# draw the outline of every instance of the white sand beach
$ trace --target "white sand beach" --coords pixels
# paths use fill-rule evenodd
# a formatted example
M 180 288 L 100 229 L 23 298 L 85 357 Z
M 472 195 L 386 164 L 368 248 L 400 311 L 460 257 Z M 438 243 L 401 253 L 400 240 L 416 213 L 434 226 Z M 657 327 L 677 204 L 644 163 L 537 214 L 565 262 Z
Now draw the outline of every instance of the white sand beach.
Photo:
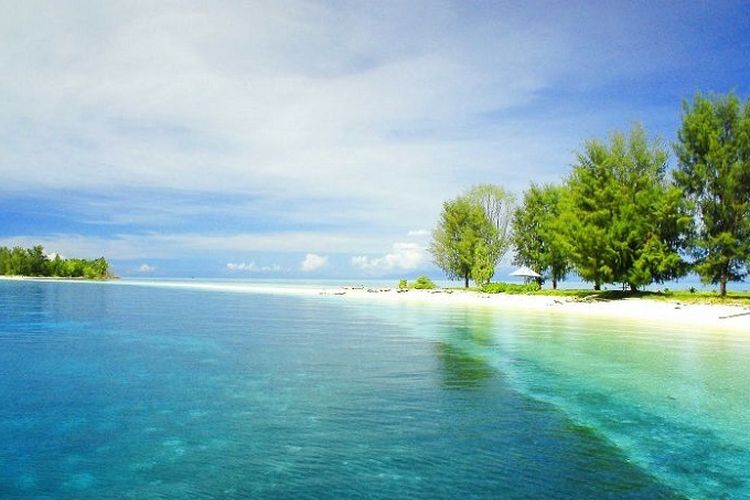
M 523 311 L 537 314 L 588 317 L 646 324 L 652 326 L 681 326 L 693 329 L 742 332 L 750 335 L 750 307 L 716 304 L 687 304 L 676 301 L 629 298 L 620 300 L 583 302 L 567 297 L 535 295 L 485 294 L 473 291 L 453 290 L 409 290 L 400 294 L 396 288 L 370 288 L 359 286 L 276 285 L 245 282 L 235 282 L 179 280 L 123 280 L 105 281 L 65 280 L 55 279 L 56 282 L 69 282 L 83 285 L 95 283 L 111 286 L 139 286 L 167 288 L 213 290 L 227 292 L 325 297 L 333 300 L 354 300 L 379 301 L 393 303 L 437 305 L 443 307 L 472 307 L 513 311 Z M 49 281 L 43 278 L 0 277 L 2 279 Z
M 447 306 L 458 305 L 531 312 L 554 315 L 566 315 L 647 323 L 653 326 L 664 325 L 683 326 L 695 329 L 718 330 L 730 330 L 750 334 L 750 308 L 733 305 L 709 304 L 685 304 L 678 301 L 663 301 L 644 298 L 631 298 L 619 300 L 583 302 L 566 297 L 534 295 L 486 294 L 474 292 L 454 291 L 448 294 L 443 291 L 411 290 L 405 293 L 398 293 L 395 289 L 374 293 L 359 289 L 342 289 L 338 293 L 345 292 L 344 297 L 361 300 L 379 300 L 397 302 L 438 304 Z

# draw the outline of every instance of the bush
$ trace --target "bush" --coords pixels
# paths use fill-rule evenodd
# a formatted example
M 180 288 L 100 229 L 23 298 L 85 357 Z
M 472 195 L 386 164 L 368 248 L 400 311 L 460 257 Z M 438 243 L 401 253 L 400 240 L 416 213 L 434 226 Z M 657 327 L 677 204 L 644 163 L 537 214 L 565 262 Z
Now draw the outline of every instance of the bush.
M 541 289 L 540 285 L 535 280 L 526 284 L 518 284 L 498 282 L 485 284 L 481 288 L 484 293 L 496 294 L 497 293 L 520 294 L 535 292 Z
M 418 289 L 433 289 L 437 287 L 432 280 L 426 276 L 422 275 L 417 278 L 412 286 L 413 288 Z
M 408 287 L 407 280 L 403 279 L 402 278 L 399 282 L 398 287 L 400 289 L 407 289 Z

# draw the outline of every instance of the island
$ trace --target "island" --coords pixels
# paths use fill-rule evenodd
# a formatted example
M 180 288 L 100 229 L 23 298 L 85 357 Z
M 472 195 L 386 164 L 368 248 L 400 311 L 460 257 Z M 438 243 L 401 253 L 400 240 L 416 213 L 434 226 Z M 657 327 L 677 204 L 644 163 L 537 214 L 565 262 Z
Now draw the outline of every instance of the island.
M 57 254 L 47 254 L 41 244 L 30 248 L 25 248 L 18 246 L 12 248 L 0 247 L 0 276 L 19 276 L 57 278 L 73 278 L 102 280 L 116 278 L 111 272 L 109 262 L 103 257 L 93 259 L 71 258 L 65 258 Z

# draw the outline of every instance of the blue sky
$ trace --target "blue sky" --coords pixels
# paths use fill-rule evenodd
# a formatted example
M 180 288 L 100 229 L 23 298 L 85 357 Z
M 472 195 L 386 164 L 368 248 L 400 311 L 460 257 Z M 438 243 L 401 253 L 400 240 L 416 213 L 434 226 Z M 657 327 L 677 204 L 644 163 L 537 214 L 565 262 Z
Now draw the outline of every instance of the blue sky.
M 44 244 L 48 251 L 73 256 L 108 257 L 122 276 L 319 277 L 396 277 L 427 272 L 439 277 L 425 250 L 442 202 L 477 183 L 494 182 L 520 194 L 530 182 L 558 182 L 566 173 L 583 141 L 640 123 L 670 144 L 680 121 L 681 101 L 700 91 L 750 93 L 750 5 L 746 2 L 387 2 L 309 2 L 305 1 L 231 2 L 3 2 L 0 37 L 0 245 Z

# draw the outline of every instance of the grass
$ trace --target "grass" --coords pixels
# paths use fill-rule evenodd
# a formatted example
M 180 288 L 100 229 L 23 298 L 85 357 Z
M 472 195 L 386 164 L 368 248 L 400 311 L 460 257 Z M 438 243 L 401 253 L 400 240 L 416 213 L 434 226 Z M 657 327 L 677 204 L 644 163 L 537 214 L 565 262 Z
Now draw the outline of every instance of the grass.
M 536 295 L 575 298 L 579 299 L 592 297 L 604 300 L 621 300 L 631 298 L 639 298 L 653 300 L 678 302 L 688 304 L 713 304 L 736 305 L 750 307 L 750 292 L 727 292 L 727 296 L 723 298 L 715 291 L 699 291 L 691 292 L 687 290 L 666 290 L 662 292 L 640 291 L 607 290 L 595 291 L 591 289 L 561 289 L 555 290 L 543 289 L 536 291 L 528 291 L 522 292 L 514 290 L 509 293 L 522 293 L 530 295 Z M 450 287 L 451 290 L 483 293 L 482 288 L 472 287 L 467 289 L 462 287 Z
M 722 298 L 717 292 L 709 291 L 700 291 L 692 292 L 685 290 L 660 292 L 608 290 L 601 291 L 585 290 L 540 290 L 531 294 L 581 298 L 593 296 L 600 299 L 609 300 L 620 300 L 630 298 L 643 298 L 653 300 L 679 302 L 691 304 L 728 304 L 746 306 L 750 306 L 750 292 L 728 292 L 726 297 Z

